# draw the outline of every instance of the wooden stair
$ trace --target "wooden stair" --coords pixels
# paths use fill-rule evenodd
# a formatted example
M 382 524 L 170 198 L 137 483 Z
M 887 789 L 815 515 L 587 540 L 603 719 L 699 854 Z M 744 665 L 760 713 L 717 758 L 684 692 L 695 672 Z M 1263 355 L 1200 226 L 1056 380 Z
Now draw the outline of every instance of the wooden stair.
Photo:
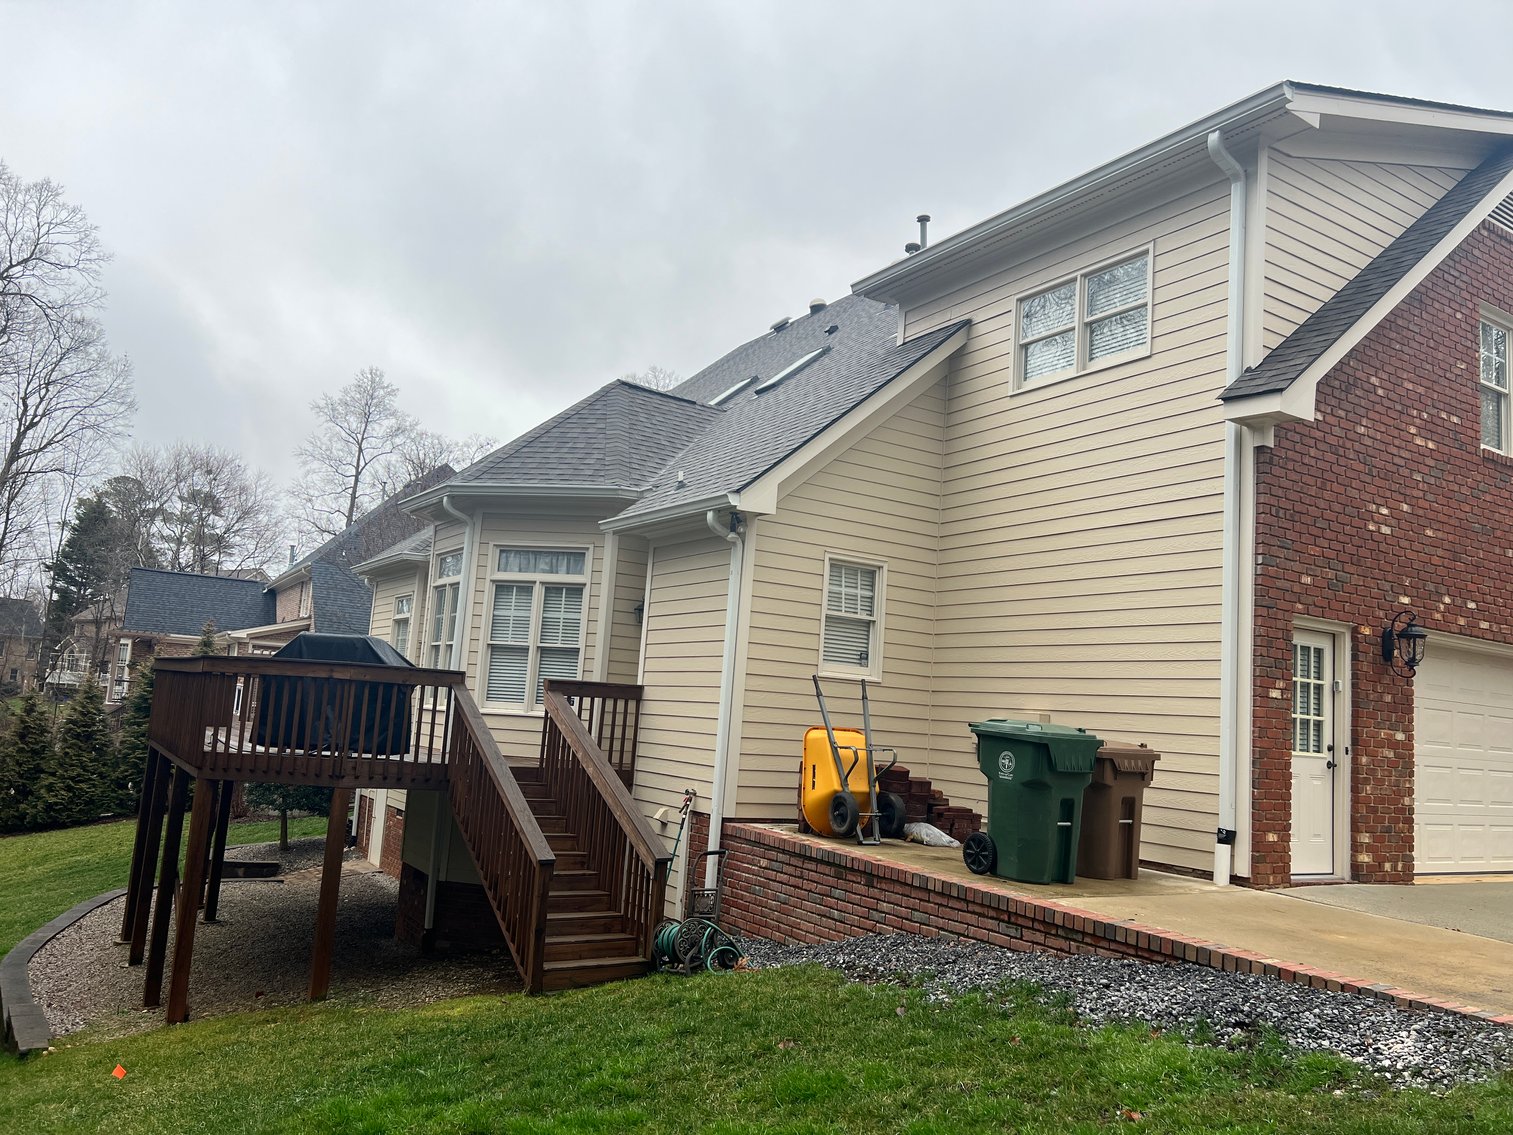
M 543 989 L 554 990 L 588 986 L 645 974 L 651 965 L 639 952 L 636 936 L 627 932 L 625 917 L 611 906 L 609 893 L 601 888 L 599 874 L 588 861 L 575 832 L 569 831 L 559 806 L 542 784 L 539 770 L 532 766 L 516 766 L 512 770 L 521 791 L 552 851 L 556 854 L 556 866 L 548 892 L 544 946 Z

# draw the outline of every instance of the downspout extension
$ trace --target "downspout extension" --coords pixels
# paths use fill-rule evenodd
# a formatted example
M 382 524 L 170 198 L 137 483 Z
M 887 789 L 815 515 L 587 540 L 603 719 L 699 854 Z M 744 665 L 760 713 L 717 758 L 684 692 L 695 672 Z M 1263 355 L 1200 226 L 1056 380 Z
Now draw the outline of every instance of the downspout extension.
M 714 851 L 720 849 L 728 778 L 731 725 L 734 707 L 738 620 L 744 556 L 743 526 L 739 513 L 731 511 L 728 527 L 718 523 L 718 511 L 711 509 L 706 512 L 706 524 L 711 532 L 729 542 L 731 548 L 720 696 L 715 743 L 713 782 L 711 796 L 707 850 Z M 718 868 L 718 856 L 707 860 L 704 886 L 713 888 Z
M 1238 721 L 1243 693 L 1239 688 L 1241 536 L 1240 528 L 1241 463 L 1245 453 L 1244 429 L 1237 423 L 1226 421 L 1223 478 L 1219 767 L 1219 817 L 1214 854 L 1213 877 L 1216 885 L 1230 884 L 1237 813 L 1237 785 L 1240 758 L 1246 747 L 1239 736 Z M 1209 156 L 1230 181 L 1229 253 L 1226 372 L 1226 386 L 1239 378 L 1243 367 L 1246 224 L 1246 172 L 1226 148 L 1221 129 L 1212 131 L 1207 140 Z

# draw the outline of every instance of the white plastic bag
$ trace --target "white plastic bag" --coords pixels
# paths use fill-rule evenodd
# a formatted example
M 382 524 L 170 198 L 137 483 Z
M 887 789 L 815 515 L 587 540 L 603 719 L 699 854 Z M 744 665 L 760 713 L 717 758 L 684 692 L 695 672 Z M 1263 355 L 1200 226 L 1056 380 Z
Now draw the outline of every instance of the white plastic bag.
M 961 843 L 936 827 L 927 823 L 907 823 L 904 828 L 906 841 L 919 843 L 926 846 L 951 848 L 962 847 Z

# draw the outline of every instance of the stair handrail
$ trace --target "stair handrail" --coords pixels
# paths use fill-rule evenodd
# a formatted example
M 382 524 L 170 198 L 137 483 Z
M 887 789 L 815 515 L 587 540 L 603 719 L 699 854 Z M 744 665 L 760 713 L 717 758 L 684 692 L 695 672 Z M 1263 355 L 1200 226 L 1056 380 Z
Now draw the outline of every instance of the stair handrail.
M 489 885 L 495 874 L 490 865 L 482 861 L 458 799 L 465 790 L 465 760 L 453 755 L 449 795 L 464 845 L 469 851 L 527 990 L 534 993 L 543 989 L 549 888 L 555 869 L 556 857 L 460 674 L 453 688 L 453 706 L 461 727 L 458 731 L 474 743 L 481 767 L 492 783 L 509 824 L 523 846 L 528 864 L 534 866 L 534 877 L 523 891 L 523 919 L 518 920 L 507 907 L 506 898 Z M 518 924 L 520 933 L 512 934 L 509 927 Z
M 603 751 L 566 698 L 549 681 L 546 685 L 544 703 L 545 713 L 570 742 L 570 749 L 578 756 L 582 767 L 603 798 L 628 838 L 633 849 L 646 867 L 653 870 L 670 865 L 672 857 L 661 840 L 654 832 L 617 773 L 612 768 Z

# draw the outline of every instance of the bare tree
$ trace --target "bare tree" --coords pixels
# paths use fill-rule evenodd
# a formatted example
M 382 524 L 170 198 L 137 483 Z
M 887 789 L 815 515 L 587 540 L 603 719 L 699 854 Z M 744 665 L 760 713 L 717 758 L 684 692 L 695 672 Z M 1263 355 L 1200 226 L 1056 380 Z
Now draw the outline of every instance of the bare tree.
M 684 381 L 677 373 L 652 363 L 644 372 L 628 372 L 621 376 L 621 380 L 659 391 L 666 391 Z
M 297 502 L 301 524 L 318 538 L 327 538 L 347 528 L 355 517 L 382 499 L 382 491 L 388 480 L 382 475 L 387 462 L 396 455 L 404 441 L 418 430 L 417 421 L 397 407 L 398 388 L 375 366 L 359 370 L 353 380 L 334 395 L 323 395 L 311 404 L 319 423 L 316 430 L 296 449 L 303 471 L 293 490 Z
M 53 507 L 59 494 L 58 481 L 73 481 L 98 460 L 126 426 L 132 410 L 130 363 L 111 354 L 95 314 L 104 301 L 97 277 L 106 257 L 83 211 L 64 200 L 62 188 L 49 180 L 25 183 L 0 162 L 0 573 L 14 580 L 24 574 L 23 564 L 41 562 L 63 515 Z
M 460 471 L 498 447 L 497 439 L 475 433 L 461 440 L 452 440 L 434 431 L 418 428 L 402 440 L 393 457 L 385 464 L 382 496 L 388 496 L 445 464 Z

